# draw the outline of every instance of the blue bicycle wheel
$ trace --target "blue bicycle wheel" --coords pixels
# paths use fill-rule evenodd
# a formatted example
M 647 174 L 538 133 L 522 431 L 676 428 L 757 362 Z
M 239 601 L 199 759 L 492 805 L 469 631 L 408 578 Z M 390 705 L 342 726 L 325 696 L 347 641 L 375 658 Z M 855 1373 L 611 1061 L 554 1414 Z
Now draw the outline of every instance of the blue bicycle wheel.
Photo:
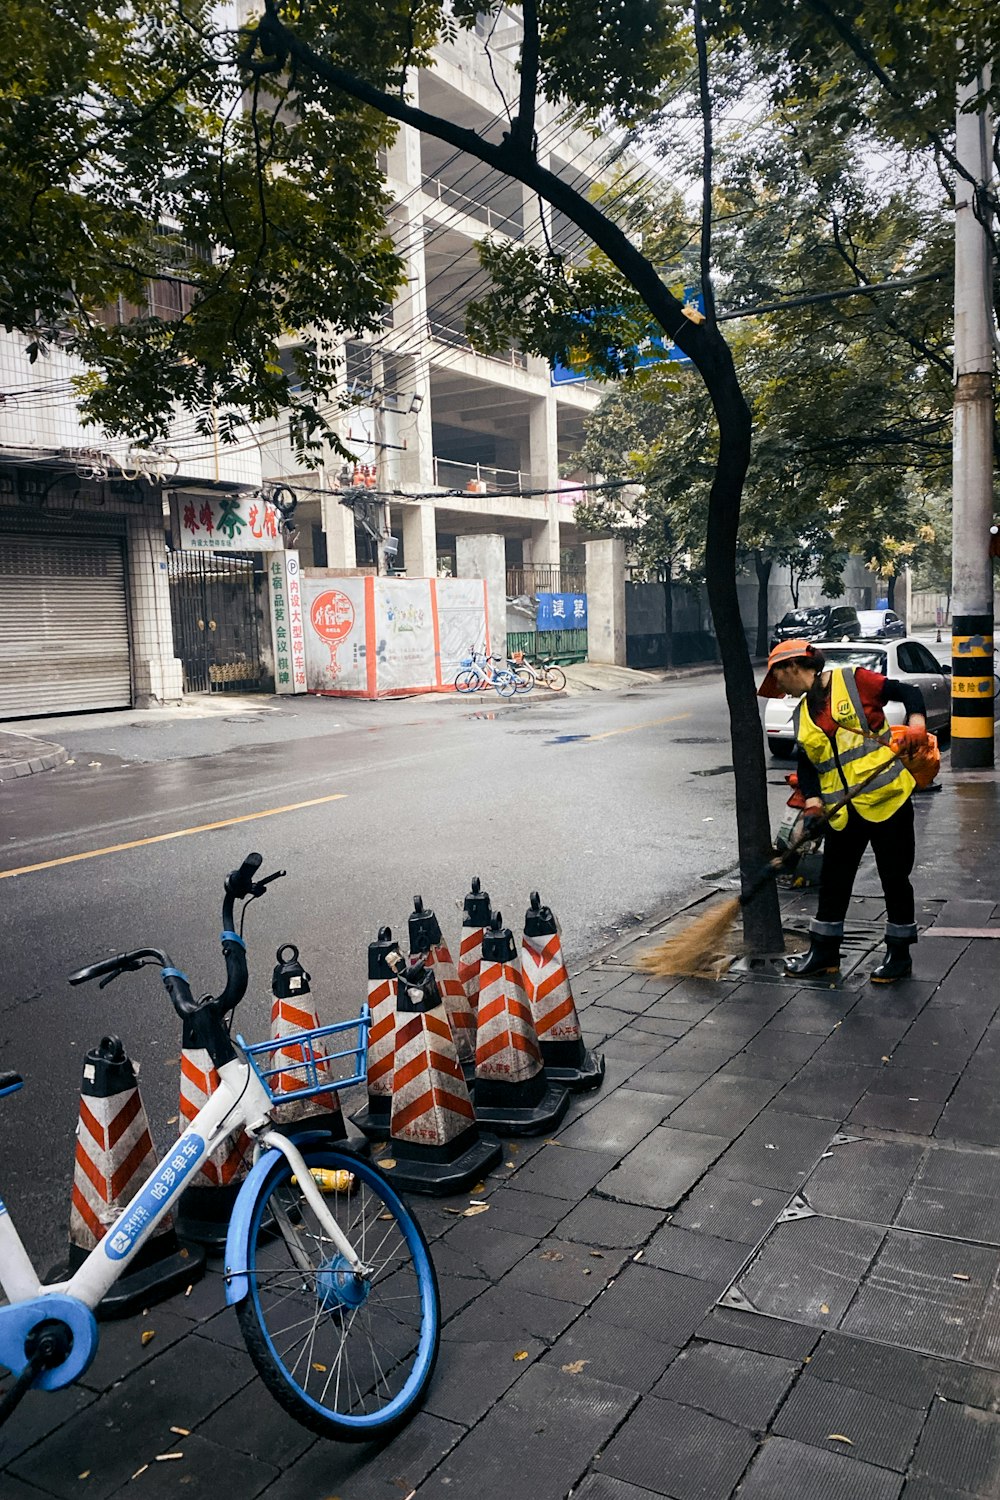
M 293 1417 L 317 1434 L 361 1443 L 390 1435 L 413 1417 L 425 1394 L 436 1361 L 440 1330 L 438 1289 L 429 1250 L 420 1227 L 392 1187 L 372 1164 L 332 1147 L 317 1145 L 302 1152 L 336 1223 L 365 1265 L 364 1276 L 356 1275 L 307 1202 L 283 1155 L 263 1180 L 250 1217 L 245 1259 L 251 1290 L 236 1308 L 247 1349 L 268 1390 Z

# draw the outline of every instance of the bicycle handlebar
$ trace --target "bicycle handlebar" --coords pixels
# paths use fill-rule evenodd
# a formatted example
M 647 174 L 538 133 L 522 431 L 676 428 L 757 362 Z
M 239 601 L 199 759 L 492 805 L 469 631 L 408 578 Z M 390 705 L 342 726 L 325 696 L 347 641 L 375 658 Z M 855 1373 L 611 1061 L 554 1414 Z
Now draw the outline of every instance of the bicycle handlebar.
M 258 881 L 253 879 L 262 864 L 262 855 L 252 851 L 237 870 L 231 871 L 224 883 L 222 948 L 226 966 L 226 984 L 220 995 L 214 997 L 207 995 L 195 1002 L 188 977 L 174 966 L 166 952 L 149 947 L 119 954 L 80 969 L 69 976 L 69 983 L 75 986 L 97 979 L 102 979 L 102 987 L 125 972 L 136 971 L 151 961 L 159 965 L 163 983 L 178 1014 L 184 1019 L 202 1009 L 211 1009 L 220 1017 L 234 1009 L 246 993 L 249 976 L 244 942 L 234 929 L 234 904 L 236 900 L 255 899 L 264 894 L 268 885 L 287 873 L 281 869 Z

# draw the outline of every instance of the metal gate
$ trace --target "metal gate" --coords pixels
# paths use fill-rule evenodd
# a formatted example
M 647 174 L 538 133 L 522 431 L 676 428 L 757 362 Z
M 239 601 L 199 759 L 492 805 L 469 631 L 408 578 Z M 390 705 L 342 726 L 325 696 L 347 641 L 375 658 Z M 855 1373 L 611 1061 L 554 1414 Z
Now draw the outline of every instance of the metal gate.
M 180 551 L 171 553 L 168 560 L 171 606 L 175 650 L 183 663 L 185 692 L 246 692 L 258 690 L 262 685 L 263 672 L 260 651 L 260 612 L 257 595 L 264 576 L 256 572 L 254 557 Z

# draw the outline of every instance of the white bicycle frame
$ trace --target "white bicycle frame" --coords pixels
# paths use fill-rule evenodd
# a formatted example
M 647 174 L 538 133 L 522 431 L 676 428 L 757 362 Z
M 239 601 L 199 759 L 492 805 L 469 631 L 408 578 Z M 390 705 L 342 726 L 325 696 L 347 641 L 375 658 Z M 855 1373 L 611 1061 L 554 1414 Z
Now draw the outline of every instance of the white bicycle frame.
M 67 1281 L 43 1287 L 7 1210 L 0 1200 L 0 1286 L 11 1305 L 33 1297 L 59 1293 L 73 1297 L 93 1310 L 122 1274 L 200 1166 L 232 1131 L 244 1128 L 255 1137 L 255 1156 L 262 1147 L 280 1151 L 289 1163 L 300 1188 L 326 1234 L 356 1274 L 365 1275 L 369 1272 L 336 1222 L 294 1142 L 278 1131 L 267 1129 L 272 1102 L 262 1082 L 247 1062 L 234 1059 L 219 1068 L 219 1086 L 75 1273 Z

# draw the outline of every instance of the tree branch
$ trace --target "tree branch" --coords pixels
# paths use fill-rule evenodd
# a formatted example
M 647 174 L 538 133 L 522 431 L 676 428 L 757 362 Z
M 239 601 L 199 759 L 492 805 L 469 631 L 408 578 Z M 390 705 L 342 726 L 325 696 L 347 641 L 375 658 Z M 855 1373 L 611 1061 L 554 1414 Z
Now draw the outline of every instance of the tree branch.
M 522 0 L 523 42 L 520 63 L 520 81 L 518 111 L 510 130 L 511 143 L 522 150 L 533 153 L 535 148 L 535 134 L 534 129 L 540 46 L 539 29 L 536 0 Z
M 710 327 L 716 328 L 716 310 L 711 268 L 713 162 L 714 158 L 712 104 L 709 81 L 707 47 L 700 0 L 694 0 L 693 15 L 698 62 L 699 94 L 703 131 L 702 199 L 700 255 L 701 284 L 705 315 Z

